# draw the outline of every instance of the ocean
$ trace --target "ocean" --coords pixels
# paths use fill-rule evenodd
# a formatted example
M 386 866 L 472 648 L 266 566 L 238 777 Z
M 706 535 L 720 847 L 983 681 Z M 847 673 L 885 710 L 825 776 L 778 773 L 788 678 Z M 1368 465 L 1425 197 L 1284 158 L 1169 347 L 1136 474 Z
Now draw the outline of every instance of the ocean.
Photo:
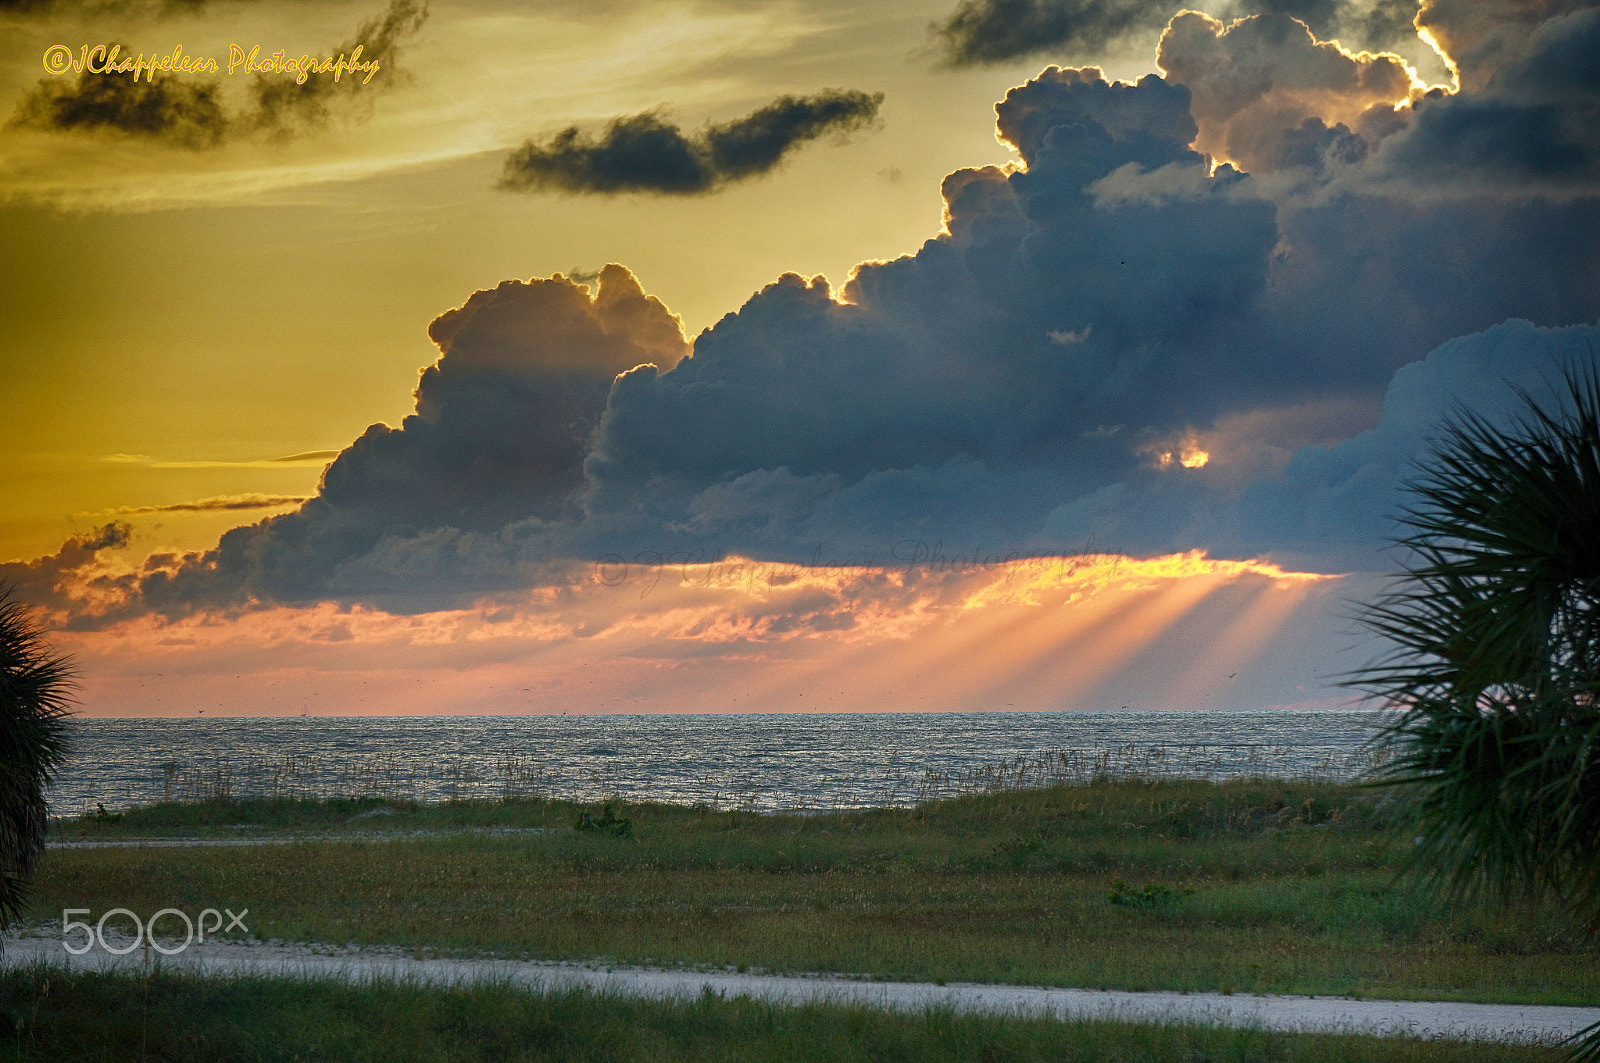
M 71 720 L 72 752 L 48 796 L 52 816 L 77 815 L 102 806 L 108 811 L 164 800 L 197 800 L 212 796 L 383 797 L 428 801 L 526 796 L 664 801 L 766 811 L 872 807 L 969 792 L 1102 776 L 1295 777 L 1350 779 L 1371 765 L 1378 714 L 1370 710 L 1259 712 L 1086 712 L 279 718 Z

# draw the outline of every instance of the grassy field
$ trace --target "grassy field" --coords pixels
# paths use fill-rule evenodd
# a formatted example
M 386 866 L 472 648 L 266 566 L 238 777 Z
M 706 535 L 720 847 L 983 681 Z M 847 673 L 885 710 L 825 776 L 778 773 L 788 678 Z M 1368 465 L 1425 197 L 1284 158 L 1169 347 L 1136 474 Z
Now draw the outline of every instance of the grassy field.
M 709 996 L 677 1003 L 647 1002 L 585 991 L 539 994 L 492 986 L 457 989 L 240 978 L 203 981 L 160 973 L 147 979 L 21 969 L 0 974 L 0 1055 L 20 1061 L 72 1060 L 208 1063 L 212 1061 L 495 1061 L 509 1059 L 579 1061 L 750 1061 L 917 1063 L 1029 1061 L 1135 1063 L 1555 1063 L 1563 1057 L 1558 1049 L 1328 1035 L 1294 1035 L 1248 1030 L 966 1016 L 940 1010 L 908 1015 L 837 1005 L 782 1006 Z
M 61 839 L 503 827 L 548 828 L 543 834 L 427 836 L 380 843 L 321 838 L 279 847 L 50 851 L 32 893 L 32 920 L 60 927 L 61 910 L 249 908 L 248 925 L 257 937 L 337 944 L 382 944 L 443 952 L 792 971 L 838 971 L 892 979 L 979 981 L 1142 990 L 1245 991 L 1592 1005 L 1600 1002 L 1600 949 L 1561 913 L 1547 908 L 1445 906 L 1409 891 L 1395 876 L 1409 840 L 1391 802 L 1371 791 L 1326 783 L 1107 783 L 972 796 L 910 808 L 800 816 L 762 815 L 660 805 L 627 805 L 631 837 L 573 830 L 577 805 L 541 801 L 417 806 L 319 802 L 172 804 L 55 825 Z

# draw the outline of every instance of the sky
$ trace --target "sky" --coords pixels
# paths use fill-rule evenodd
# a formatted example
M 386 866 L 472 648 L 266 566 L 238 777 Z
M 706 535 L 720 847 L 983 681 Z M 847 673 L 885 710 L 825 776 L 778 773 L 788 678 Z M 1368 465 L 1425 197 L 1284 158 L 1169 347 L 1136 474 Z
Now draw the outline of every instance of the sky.
M 1227 0 L 1193 9 L 1152 0 L 931 0 L 903 3 L 623 0 L 0 0 L 0 323 L 7 409 L 0 428 L 0 575 L 76 662 L 83 715 L 119 716 L 1333 708 L 1352 700 L 1339 678 L 1380 651 L 1355 618 L 1404 560 L 1391 543 L 1411 478 L 1452 414 L 1514 425 L 1523 397 L 1552 404 L 1562 369 L 1594 360 L 1600 333 L 1600 9 L 1574 0 Z

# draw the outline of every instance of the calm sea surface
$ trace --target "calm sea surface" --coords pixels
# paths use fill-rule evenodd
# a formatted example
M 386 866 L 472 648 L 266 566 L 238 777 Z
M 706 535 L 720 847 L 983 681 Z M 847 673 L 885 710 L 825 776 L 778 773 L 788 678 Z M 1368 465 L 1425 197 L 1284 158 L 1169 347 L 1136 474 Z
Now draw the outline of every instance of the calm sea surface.
M 523 794 L 595 800 L 610 796 L 761 809 L 861 807 L 1032 782 L 1073 780 L 1100 774 L 1351 778 L 1371 762 L 1365 743 L 1379 719 L 1371 710 L 1350 711 L 684 715 L 165 720 L 83 720 L 70 723 L 74 750 L 50 796 L 52 815 L 74 815 L 102 804 L 109 810 L 170 798 L 193 800 L 222 793 L 238 796 L 388 796 L 430 801 Z

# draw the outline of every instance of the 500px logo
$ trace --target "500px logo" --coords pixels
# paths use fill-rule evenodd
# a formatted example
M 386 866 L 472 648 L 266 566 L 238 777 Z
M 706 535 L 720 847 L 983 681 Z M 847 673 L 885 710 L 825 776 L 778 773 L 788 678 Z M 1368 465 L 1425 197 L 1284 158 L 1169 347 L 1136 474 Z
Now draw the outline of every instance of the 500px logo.
M 208 908 L 200 912 L 197 920 L 193 920 L 183 911 L 173 908 L 161 909 L 144 922 L 133 912 L 125 908 L 115 908 L 104 912 L 96 924 L 73 920 L 72 916 L 92 914 L 90 909 L 63 909 L 63 947 L 69 954 L 82 955 L 90 951 L 97 941 L 103 951 L 115 955 L 124 955 L 144 944 L 165 955 L 175 955 L 182 952 L 195 940 L 198 926 L 198 943 L 204 943 L 207 931 L 206 920 L 208 916 L 215 917 L 210 932 L 230 933 L 236 928 L 250 933 L 242 918 L 250 912 L 247 908 L 236 915 L 229 909 Z M 125 916 L 133 922 L 135 930 L 131 943 L 121 948 L 113 948 L 104 937 L 107 920 L 117 916 Z M 154 936 L 156 923 L 165 916 L 177 917 L 186 927 L 186 938 L 174 948 L 157 941 Z M 81 948 L 75 948 L 68 938 L 77 929 L 85 931 L 86 939 Z M 229 923 L 223 929 L 223 911 L 228 915 Z

